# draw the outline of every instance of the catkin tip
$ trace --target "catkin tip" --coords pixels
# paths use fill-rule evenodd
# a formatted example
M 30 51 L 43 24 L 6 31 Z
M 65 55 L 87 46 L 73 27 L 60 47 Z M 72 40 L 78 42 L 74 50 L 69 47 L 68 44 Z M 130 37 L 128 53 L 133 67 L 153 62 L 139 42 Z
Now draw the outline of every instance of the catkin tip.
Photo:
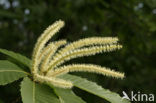
M 59 24 L 59 25 L 63 27 L 65 24 L 65 22 L 61 20 L 59 20 L 55 22 Z

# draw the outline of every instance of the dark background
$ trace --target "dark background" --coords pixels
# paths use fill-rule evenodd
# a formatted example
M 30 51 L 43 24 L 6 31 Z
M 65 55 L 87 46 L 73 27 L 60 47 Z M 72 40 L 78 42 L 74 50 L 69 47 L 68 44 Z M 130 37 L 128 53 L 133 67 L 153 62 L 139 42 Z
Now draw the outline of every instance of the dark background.
M 106 37 L 108 36 L 119 37 L 120 41 L 124 48 L 116 52 L 106 53 L 94 56 L 75 59 L 70 62 L 89 63 L 98 64 L 102 66 L 106 66 L 118 71 L 125 72 L 126 78 L 123 80 L 119 80 L 94 74 L 86 73 L 75 73 L 87 78 L 90 80 L 95 81 L 100 85 L 110 90 L 119 93 L 122 97 L 122 91 L 126 91 L 129 95 L 131 90 L 132 91 L 150 94 L 151 93 L 156 94 L 156 59 L 156 0 L 113 0 L 0 0 L 0 48 L 2 48 L 18 52 L 31 58 L 31 54 L 35 43 L 37 39 L 46 27 L 53 23 L 55 21 L 60 19 L 64 20 L 66 24 L 64 28 L 57 34 L 53 40 L 66 39 L 69 41 L 73 41 L 82 38 L 96 36 Z M 19 88 L 19 81 L 13 83 L 6 86 L 0 86 L 0 100 L 4 101 L 4 103 L 21 103 Z M 89 103 L 107 103 L 102 99 L 100 98 L 80 90 L 76 88 L 74 88 L 75 93 L 80 96 Z M 3 57 L 0 53 L 0 60 Z

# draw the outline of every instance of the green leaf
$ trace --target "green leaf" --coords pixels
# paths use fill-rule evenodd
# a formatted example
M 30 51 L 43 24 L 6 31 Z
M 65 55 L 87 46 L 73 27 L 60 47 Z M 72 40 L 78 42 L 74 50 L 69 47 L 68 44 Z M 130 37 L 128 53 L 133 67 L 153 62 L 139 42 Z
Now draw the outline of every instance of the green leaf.
M 93 82 L 92 82 L 80 77 L 68 74 L 64 74 L 66 75 L 60 76 L 60 77 L 66 80 L 72 81 L 75 87 L 77 87 L 83 90 L 95 95 L 105 99 L 106 100 L 112 103 L 130 103 L 130 102 L 124 99 L 123 101 L 122 99 L 118 94 L 105 89 Z
M 16 65 L 8 61 L 4 60 L 0 60 L 0 85 L 4 85 L 12 82 L 28 75 L 28 73 L 24 71 Z
M 14 59 L 28 67 L 32 66 L 29 64 L 31 64 L 31 60 L 28 58 L 18 53 L 17 53 L 3 49 L 0 49 L 0 52 Z
M 87 103 L 80 98 L 81 97 L 76 96 L 72 90 L 70 89 L 65 89 L 61 88 L 53 87 L 56 94 L 59 96 L 62 101 L 62 103 Z
M 49 86 L 42 84 L 38 84 L 32 81 L 28 78 L 27 77 L 25 78 L 24 79 L 21 84 L 21 91 L 22 99 L 23 103 L 60 103 L 59 100 L 53 92 L 52 88 L 49 87 Z

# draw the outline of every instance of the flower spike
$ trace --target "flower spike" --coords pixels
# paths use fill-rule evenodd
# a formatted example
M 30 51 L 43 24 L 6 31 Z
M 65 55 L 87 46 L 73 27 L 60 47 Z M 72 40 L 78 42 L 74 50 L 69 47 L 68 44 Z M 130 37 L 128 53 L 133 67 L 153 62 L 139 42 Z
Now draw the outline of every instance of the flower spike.
M 73 86 L 72 82 L 68 81 L 62 79 L 56 78 L 51 77 L 51 78 L 43 76 L 37 74 L 36 76 L 35 74 L 35 81 L 43 83 L 52 84 L 55 86 L 63 88 L 71 88 Z
M 90 37 L 92 38 L 87 38 L 81 39 L 72 43 L 69 44 L 65 46 L 65 47 L 58 51 L 58 53 L 53 57 L 57 57 L 56 58 L 60 56 L 61 55 L 62 55 L 67 52 L 73 50 L 87 46 L 101 45 L 112 44 L 117 43 L 118 39 L 117 37 Z
M 67 43 L 65 40 L 62 40 L 54 43 L 50 43 L 50 47 L 51 51 L 49 51 L 43 61 L 42 62 L 41 67 L 40 71 L 41 69 L 41 73 L 42 73 L 46 70 L 44 69 L 47 68 L 49 61 L 50 63 L 51 58 L 59 47 Z
M 47 74 L 47 76 L 54 77 L 59 76 L 65 74 L 69 72 L 91 72 L 104 75 L 113 77 L 118 78 L 124 78 L 124 74 L 122 73 L 116 72 L 112 70 L 111 70 L 108 68 L 103 67 L 95 65 L 89 64 L 71 64 L 73 65 L 69 65 L 61 67 L 53 71 L 49 71 Z
M 51 51 L 54 51 L 53 48 L 54 43 L 52 42 L 50 43 L 45 47 L 44 48 L 42 51 L 42 52 L 39 57 L 39 61 L 41 62 L 41 61 L 47 54 L 48 53 Z M 68 42 L 65 40 L 62 40 L 55 42 L 58 47 L 59 49 L 59 47 L 64 45 Z M 56 51 L 55 50 L 55 52 L 56 52 Z
M 58 66 L 66 61 L 70 60 L 74 58 L 85 56 L 87 56 L 94 55 L 98 53 L 107 52 L 114 51 L 114 50 L 122 48 L 122 46 L 117 44 L 111 44 L 113 45 L 99 46 L 94 46 L 86 48 L 78 49 L 77 49 L 73 51 L 67 52 L 66 54 L 60 55 L 60 57 L 55 58 L 52 60 L 51 61 L 49 64 L 47 69 L 49 69 L 47 70 L 53 69 L 57 66 Z
M 64 26 L 64 22 L 60 20 L 61 21 L 57 21 L 52 25 L 47 28 L 39 38 L 40 39 L 38 39 L 33 52 L 32 61 L 32 73 L 35 74 L 37 73 L 38 69 L 38 65 L 39 65 L 37 61 L 38 61 L 39 57 L 40 53 L 41 55 L 42 50 L 47 42 L 48 42 L 51 37 L 55 35 L 54 34 L 58 32 L 60 29 L 61 28 Z

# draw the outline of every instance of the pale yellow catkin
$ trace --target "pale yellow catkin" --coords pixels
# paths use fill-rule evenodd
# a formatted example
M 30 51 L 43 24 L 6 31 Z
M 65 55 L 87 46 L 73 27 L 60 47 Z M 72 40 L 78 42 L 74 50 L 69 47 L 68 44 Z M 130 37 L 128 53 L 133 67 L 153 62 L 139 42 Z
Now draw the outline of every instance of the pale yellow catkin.
M 60 20 L 61 21 L 57 21 L 46 29 L 43 33 L 39 38 L 40 39 L 38 39 L 33 52 L 32 61 L 32 73 L 35 74 L 37 73 L 38 69 L 39 62 L 38 61 L 40 55 L 42 51 L 42 50 L 49 39 L 56 33 L 60 30 L 60 27 L 61 29 L 64 25 L 64 22 Z
M 71 65 L 63 66 L 51 72 L 50 70 L 47 74 L 47 76 L 52 77 L 60 76 L 61 75 L 65 74 L 69 72 L 91 72 L 104 75 L 113 77 L 118 78 L 124 78 L 124 73 L 117 72 L 108 68 L 95 65 L 91 64 L 75 64 Z
M 59 52 L 55 55 L 54 56 L 55 58 L 56 56 L 56 58 L 65 53 L 69 51 L 73 50 L 86 46 L 101 45 L 111 44 L 116 43 L 118 42 L 118 38 L 116 37 L 89 37 L 91 38 L 87 38 L 81 39 L 79 40 L 69 44 L 65 46 L 65 47 L 58 51 Z
M 48 44 L 48 45 L 44 47 L 41 54 L 40 55 L 38 60 L 41 62 L 42 58 L 43 60 L 44 58 L 47 54 L 48 53 L 51 51 L 53 51 L 53 45 L 56 43 L 58 43 L 55 45 L 60 45 L 61 46 L 66 44 L 68 42 L 65 40 L 58 40 L 60 41 L 54 42 L 52 42 Z M 56 52 L 56 51 L 55 50 L 55 52 Z
M 36 74 L 35 77 L 35 79 L 34 80 L 38 82 L 44 83 L 51 84 L 57 87 L 66 88 L 72 88 L 73 85 L 71 81 L 68 81 L 61 79 L 53 77 L 48 77 Z
M 86 56 L 94 55 L 98 53 L 107 52 L 108 52 L 118 49 L 122 48 L 122 45 L 114 44 L 110 45 L 102 46 L 96 46 L 85 48 L 79 49 L 72 51 L 69 52 L 60 56 L 60 57 L 52 59 L 48 66 L 48 70 L 52 69 L 57 66 L 65 62 L 74 58 Z
M 51 44 L 54 44 L 50 46 L 52 47 L 50 47 L 52 50 L 48 52 L 46 56 L 43 60 L 41 64 L 40 72 L 42 73 L 45 72 L 49 62 L 50 62 L 51 58 L 55 53 L 59 47 L 67 43 L 67 41 L 63 40 L 61 40 L 59 41 Z

